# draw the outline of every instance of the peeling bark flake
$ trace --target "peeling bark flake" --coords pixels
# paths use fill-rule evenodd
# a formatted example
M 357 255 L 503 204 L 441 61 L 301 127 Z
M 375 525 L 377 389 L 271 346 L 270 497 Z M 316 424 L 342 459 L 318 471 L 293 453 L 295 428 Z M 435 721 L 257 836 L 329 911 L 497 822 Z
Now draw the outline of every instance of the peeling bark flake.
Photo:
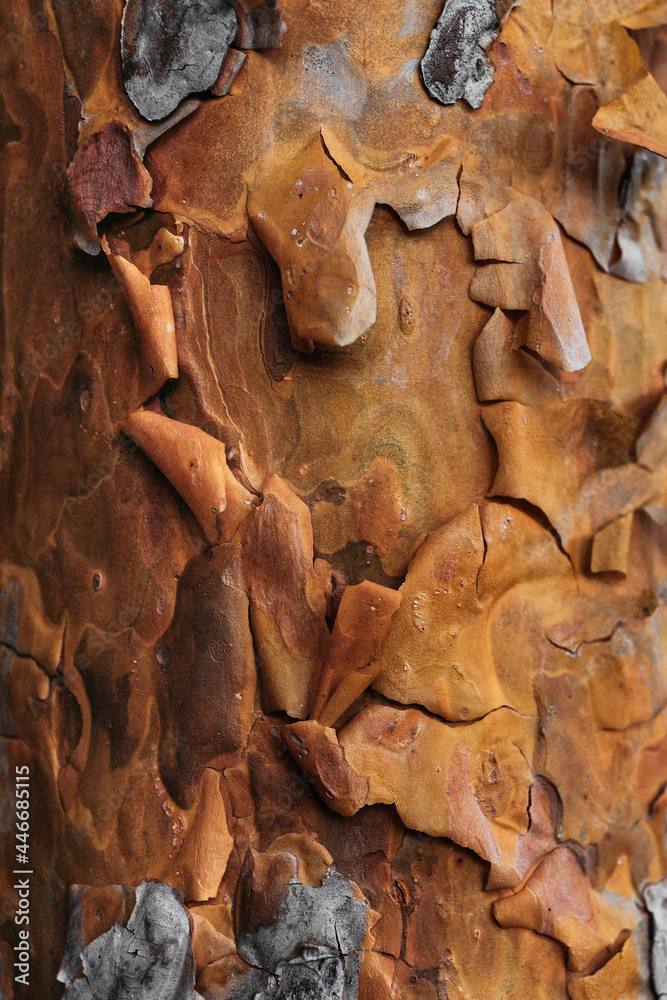
M 494 0 L 448 0 L 436 26 L 432 32 L 428 49 L 421 64 L 423 80 L 430 95 L 444 105 L 453 104 L 463 97 L 472 108 L 479 108 L 482 104 L 485 93 L 493 81 L 494 69 L 486 53 L 500 31 L 501 19 Z
M 135 907 L 126 928 L 117 924 L 89 944 L 82 953 L 84 977 L 66 983 L 65 1000 L 198 1000 L 199 996 L 194 990 L 194 966 L 190 937 L 190 923 L 181 893 L 160 882 L 147 882 L 137 887 Z
M 215 84 L 224 59 L 237 31 L 238 23 L 233 7 L 223 0 L 128 0 L 122 20 L 121 49 L 123 78 L 128 95 L 140 113 L 149 120 L 163 119 L 189 94 L 207 90 Z

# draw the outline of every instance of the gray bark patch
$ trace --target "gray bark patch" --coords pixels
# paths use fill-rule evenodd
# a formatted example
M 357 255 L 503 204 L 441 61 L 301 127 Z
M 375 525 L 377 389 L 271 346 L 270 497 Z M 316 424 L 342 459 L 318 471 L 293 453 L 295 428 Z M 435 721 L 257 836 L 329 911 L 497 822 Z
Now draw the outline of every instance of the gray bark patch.
M 194 990 L 194 967 L 190 937 L 190 923 L 181 893 L 159 882 L 146 882 L 136 889 L 136 904 L 126 927 L 117 924 L 86 947 L 81 954 L 84 976 L 66 984 L 65 1000 L 195 1000 L 198 996 Z
M 487 89 L 493 81 L 494 69 L 485 52 L 498 35 L 500 23 L 493 0 L 448 0 L 439 20 L 431 35 L 429 47 L 421 63 L 422 76 L 428 92 L 443 105 L 452 104 L 463 97 L 472 108 L 480 108 Z
M 87 887 L 83 885 L 72 885 L 70 890 L 68 927 L 64 951 L 60 969 L 57 976 L 59 982 L 66 983 L 76 977 L 81 967 L 81 956 L 86 947 L 84 932 L 85 917 L 83 900 Z M 132 887 L 124 885 L 119 885 L 113 887 L 120 905 L 120 909 L 129 912 L 133 909 L 135 902 L 135 893 Z
M 655 992 L 659 1000 L 666 1000 L 667 996 L 667 877 L 660 882 L 649 886 L 644 891 L 644 900 L 652 918 L 651 970 Z
M 368 907 L 367 901 L 356 897 L 349 881 L 331 870 L 324 878 L 320 887 L 303 886 L 296 878 L 289 879 L 270 924 L 257 926 L 250 930 L 239 927 L 237 931 L 238 954 L 253 967 L 228 1000 L 358 1000 L 359 987 L 360 954 L 366 934 Z M 205 991 L 206 1000 L 217 998 L 215 990 Z
M 275 972 L 281 963 L 302 955 L 304 947 L 313 946 L 326 949 L 333 955 L 348 955 L 361 950 L 366 932 L 367 902 L 354 897 L 350 883 L 342 875 L 332 872 L 324 877 L 321 887 L 315 888 L 302 884 L 295 879 L 290 880 L 274 924 L 249 931 L 239 928 L 237 944 L 240 956 L 250 964 Z
M 128 95 L 140 113 L 149 120 L 161 119 L 171 113 L 188 94 L 207 90 L 214 85 L 228 49 L 237 31 L 238 21 L 232 5 L 225 0 L 128 0 L 122 18 L 121 49 L 123 79 Z
M 257 979 L 250 974 L 247 979 L 228 1000 L 358 1000 L 358 975 L 359 961 L 357 956 L 343 957 L 331 954 L 325 949 L 310 948 L 304 950 L 303 954 L 288 961 L 279 963 L 274 974 L 262 973 L 259 988 Z M 209 993 L 204 1000 L 217 1000 L 214 993 Z M 354 963 L 354 973 L 350 974 L 347 967 Z

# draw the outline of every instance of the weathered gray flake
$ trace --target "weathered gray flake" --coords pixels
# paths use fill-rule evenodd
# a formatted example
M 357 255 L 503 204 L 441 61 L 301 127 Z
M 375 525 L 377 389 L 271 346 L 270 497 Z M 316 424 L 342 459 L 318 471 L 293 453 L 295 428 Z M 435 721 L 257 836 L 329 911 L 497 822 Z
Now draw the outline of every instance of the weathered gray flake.
M 290 962 L 280 964 L 277 970 L 275 997 L 279 1000 L 295 1000 L 302 997 L 314 1000 L 342 1000 L 349 997 L 345 992 L 345 967 L 339 955 L 310 956 L 306 954 L 301 958 L 294 959 Z
M 237 928 L 238 954 L 252 967 L 237 985 L 230 1000 L 358 1000 L 360 954 L 366 934 L 367 900 L 357 898 L 350 881 L 330 870 L 318 888 L 305 885 L 293 878 L 287 883 L 269 923 L 255 926 L 250 930 L 242 925 Z M 252 868 L 241 878 L 245 884 L 246 905 L 252 909 Z M 205 995 L 208 1000 L 217 996 L 210 987 Z M 257 991 L 257 972 L 262 975 L 262 987 Z
M 651 967 L 654 989 L 659 1000 L 667 999 L 667 877 L 661 881 L 646 887 L 643 894 L 645 904 L 651 915 L 652 921 Z
M 328 949 L 332 955 L 349 955 L 361 949 L 366 932 L 367 902 L 356 898 L 347 879 L 335 872 L 331 872 L 324 877 L 321 887 L 314 888 L 292 879 L 274 924 L 249 931 L 239 929 L 237 940 L 239 954 L 247 963 L 275 972 L 280 964 L 302 954 L 303 946 L 314 945 Z
M 85 948 L 84 927 L 85 918 L 82 897 L 87 887 L 83 885 L 74 885 L 70 887 L 68 926 L 65 946 L 60 969 L 57 975 L 58 982 L 66 983 L 74 978 L 82 967 L 81 957 Z M 135 901 L 133 888 L 126 885 L 119 885 L 114 887 L 128 912 L 132 909 Z
M 141 114 L 149 120 L 161 119 L 169 115 L 186 95 L 210 89 L 216 81 L 224 58 L 237 30 L 238 22 L 233 6 L 226 0 L 128 0 L 122 18 L 121 49 L 123 79 L 128 95 Z
M 118 924 L 95 940 L 82 951 L 84 977 L 67 983 L 65 993 L 66 1000 L 195 1000 L 199 996 L 194 991 L 194 965 L 190 940 L 190 924 L 181 893 L 159 882 L 147 882 L 137 888 L 135 907 L 126 928 Z
M 608 267 L 609 272 L 626 280 L 640 283 L 649 280 L 656 280 L 661 277 L 664 257 L 664 237 L 660 220 L 667 202 L 665 187 L 666 164 L 663 157 L 644 149 L 637 149 L 633 155 L 629 171 L 622 186 L 622 200 L 619 209 L 620 217 L 615 239 L 621 257 Z
M 474 108 L 480 107 L 486 91 L 493 81 L 494 69 L 485 52 L 497 36 L 501 24 L 493 0 L 448 0 L 439 20 L 432 32 L 428 49 L 421 63 L 423 80 L 431 96 L 443 104 L 452 104 L 462 97 Z

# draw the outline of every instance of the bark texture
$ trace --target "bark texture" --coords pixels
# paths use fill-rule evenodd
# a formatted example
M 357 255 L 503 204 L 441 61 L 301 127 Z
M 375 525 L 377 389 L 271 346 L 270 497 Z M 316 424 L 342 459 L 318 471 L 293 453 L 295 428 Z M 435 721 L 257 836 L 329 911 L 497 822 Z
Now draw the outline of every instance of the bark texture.
M 667 313 L 666 302 L 667 4 L 662 0 L 397 0 L 126 0 L 8 0 L 0 12 L 0 181 L 3 361 L 0 406 L 0 757 L 3 870 L 0 892 L 0 997 L 142 1000 L 643 1000 L 667 996 L 665 815 L 667 810 Z M 30 767 L 30 988 L 14 980 L 21 902 L 16 881 L 15 768 Z

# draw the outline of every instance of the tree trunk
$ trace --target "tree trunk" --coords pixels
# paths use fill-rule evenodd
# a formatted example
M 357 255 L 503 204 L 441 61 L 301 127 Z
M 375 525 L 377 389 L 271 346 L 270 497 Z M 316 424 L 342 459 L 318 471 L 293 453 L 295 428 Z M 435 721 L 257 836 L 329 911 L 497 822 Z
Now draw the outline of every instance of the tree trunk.
M 0 14 L 3 382 L 0 581 L 3 856 L 0 997 L 388 1000 L 638 1000 L 667 995 L 666 856 L 667 311 L 665 307 L 667 4 L 661 0 L 409 0 L 55 0 L 8 0 Z

